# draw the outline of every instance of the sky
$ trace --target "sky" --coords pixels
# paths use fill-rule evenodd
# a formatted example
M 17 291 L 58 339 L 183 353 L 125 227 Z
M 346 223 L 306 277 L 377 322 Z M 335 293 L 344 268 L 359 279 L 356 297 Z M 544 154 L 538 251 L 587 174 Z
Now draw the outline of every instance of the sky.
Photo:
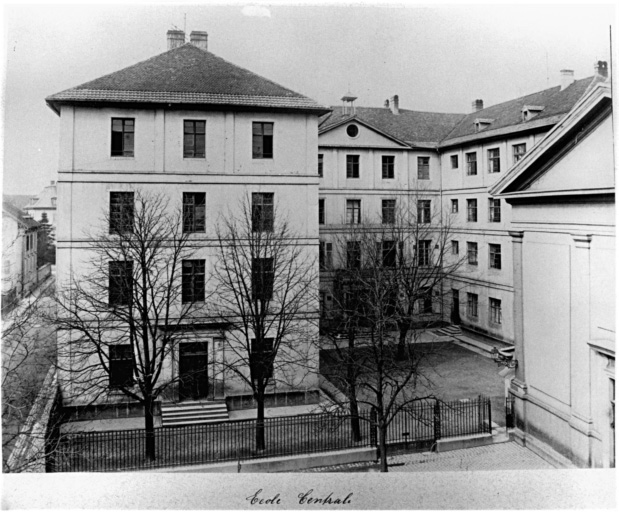
M 398 93 L 401 108 L 422 111 L 469 113 L 473 99 L 481 98 L 487 106 L 560 84 L 560 69 L 573 69 L 578 80 L 592 75 L 596 60 L 610 60 L 610 25 L 616 20 L 614 4 L 590 4 L 440 5 L 433 7 L 411 4 L 366 3 L 349 7 L 339 2 L 304 5 L 281 2 L 258 4 L 134 4 L 126 2 L 91 7 L 82 5 L 4 5 L 3 22 L 3 192 L 10 194 L 37 194 L 57 175 L 60 119 L 45 103 L 45 97 L 155 56 L 167 50 L 166 33 L 168 29 L 207 30 L 209 51 L 326 105 L 340 105 L 340 98 L 349 91 L 358 97 L 358 106 L 383 106 L 384 100 Z

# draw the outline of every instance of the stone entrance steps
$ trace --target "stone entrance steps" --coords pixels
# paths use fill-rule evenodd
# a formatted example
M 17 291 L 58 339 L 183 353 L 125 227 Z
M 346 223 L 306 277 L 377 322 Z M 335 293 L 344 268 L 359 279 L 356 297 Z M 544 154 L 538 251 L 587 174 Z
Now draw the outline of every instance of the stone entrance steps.
M 436 331 L 439 334 L 443 336 L 457 336 L 462 334 L 462 332 L 459 326 L 454 325 L 451 325 L 441 328 Z
M 225 401 L 186 401 L 175 403 L 166 403 L 161 405 L 162 421 L 162 427 L 169 427 L 187 425 L 193 425 L 226 421 L 229 419 L 228 410 Z

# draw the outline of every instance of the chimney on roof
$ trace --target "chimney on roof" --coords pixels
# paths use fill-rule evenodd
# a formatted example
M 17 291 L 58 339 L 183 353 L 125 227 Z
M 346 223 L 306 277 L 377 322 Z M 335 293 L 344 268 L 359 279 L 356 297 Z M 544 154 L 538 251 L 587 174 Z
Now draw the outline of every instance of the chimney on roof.
M 397 95 L 393 95 L 389 100 L 389 106 L 391 111 L 393 115 L 399 115 L 399 96 Z
M 483 110 L 484 106 L 483 101 L 482 99 L 477 99 L 472 102 L 472 111 L 473 113 L 478 111 Z
M 168 50 L 172 50 L 181 46 L 185 43 L 185 35 L 184 31 L 178 30 L 168 30 L 167 35 Z
M 597 62 L 594 67 L 594 68 L 596 75 L 602 77 L 607 78 L 608 76 L 608 63 L 605 61 L 597 61 Z
M 575 81 L 574 76 L 574 71 L 572 70 L 564 69 L 560 71 L 561 77 L 561 91 L 565 89 L 569 86 Z
M 208 36 L 207 32 L 203 31 L 192 31 L 190 35 L 190 42 L 195 46 L 205 51 L 209 51 L 208 50 L 207 44 Z

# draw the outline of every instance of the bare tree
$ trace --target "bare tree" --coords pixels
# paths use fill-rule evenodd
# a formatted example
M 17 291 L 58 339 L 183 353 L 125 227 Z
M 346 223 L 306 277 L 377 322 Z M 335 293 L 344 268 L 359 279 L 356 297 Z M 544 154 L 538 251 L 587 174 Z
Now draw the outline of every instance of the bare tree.
M 335 379 L 346 389 L 353 413 L 361 406 L 375 410 L 381 458 L 381 471 L 387 471 L 386 452 L 387 430 L 399 412 L 414 402 L 427 399 L 428 395 L 418 396 L 416 392 L 419 381 L 425 380 L 420 364 L 426 352 L 418 348 L 424 330 L 442 316 L 446 282 L 462 262 L 459 256 L 451 254 L 451 229 L 438 208 L 433 209 L 431 196 L 418 192 L 400 199 L 400 205 L 390 205 L 375 222 L 351 225 L 335 242 L 339 265 L 336 269 L 333 289 L 334 309 L 327 313 L 330 327 L 323 338 L 336 360 L 325 370 L 329 378 Z M 341 345 L 342 337 L 347 343 Z
M 45 322 L 49 307 L 53 307 L 52 289 L 48 289 L 43 292 L 26 298 L 3 318 L 2 335 L 2 428 L 3 472 L 17 472 L 28 471 L 45 464 L 45 430 L 34 428 L 36 423 L 44 422 L 48 424 L 48 418 L 42 418 L 45 407 L 43 396 L 50 393 L 55 396 L 55 388 L 45 389 L 47 376 L 53 376 L 55 370 L 56 354 L 56 340 L 54 326 Z M 19 450 L 26 453 L 18 457 L 12 456 L 21 437 L 26 440 L 20 444 L 28 444 L 28 450 Z
M 318 318 L 317 283 L 317 264 L 310 246 L 305 246 L 289 225 L 284 215 L 275 208 L 272 194 L 255 194 L 245 196 L 236 209 L 225 217 L 218 227 L 219 256 L 215 272 L 215 288 L 217 292 L 217 302 L 222 321 L 228 323 L 228 351 L 225 366 L 250 388 L 257 405 L 256 449 L 265 450 L 264 418 L 265 414 L 265 399 L 269 390 L 281 384 L 288 389 L 302 385 L 306 376 L 315 376 L 316 358 L 311 355 L 316 347 L 314 340 Z
M 118 194 L 109 212 L 104 213 L 101 230 L 88 236 L 87 249 L 88 258 L 79 270 L 73 273 L 65 287 L 60 289 L 56 322 L 63 336 L 59 346 L 59 367 L 65 390 L 71 396 L 89 396 L 92 402 L 117 400 L 119 393 L 140 403 L 144 408 L 146 438 L 145 455 L 147 459 L 155 459 L 154 408 L 156 400 L 178 383 L 179 375 L 169 371 L 174 351 L 191 326 L 194 317 L 204 314 L 206 285 L 203 260 L 196 260 L 190 237 L 194 212 L 173 208 L 164 195 L 139 192 Z M 190 272 L 182 272 L 188 264 Z

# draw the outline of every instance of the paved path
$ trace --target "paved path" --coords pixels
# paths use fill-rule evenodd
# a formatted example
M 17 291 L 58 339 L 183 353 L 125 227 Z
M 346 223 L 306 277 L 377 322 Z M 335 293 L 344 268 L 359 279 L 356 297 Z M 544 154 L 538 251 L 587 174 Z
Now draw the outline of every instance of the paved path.
M 544 460 L 529 450 L 513 442 L 507 442 L 485 446 L 439 453 L 429 453 L 431 452 L 398 455 L 388 458 L 389 472 L 426 472 L 449 471 L 480 471 L 554 469 L 554 466 Z M 358 472 L 377 471 L 376 464 L 359 463 L 346 465 L 317 468 L 306 471 L 311 472 Z

